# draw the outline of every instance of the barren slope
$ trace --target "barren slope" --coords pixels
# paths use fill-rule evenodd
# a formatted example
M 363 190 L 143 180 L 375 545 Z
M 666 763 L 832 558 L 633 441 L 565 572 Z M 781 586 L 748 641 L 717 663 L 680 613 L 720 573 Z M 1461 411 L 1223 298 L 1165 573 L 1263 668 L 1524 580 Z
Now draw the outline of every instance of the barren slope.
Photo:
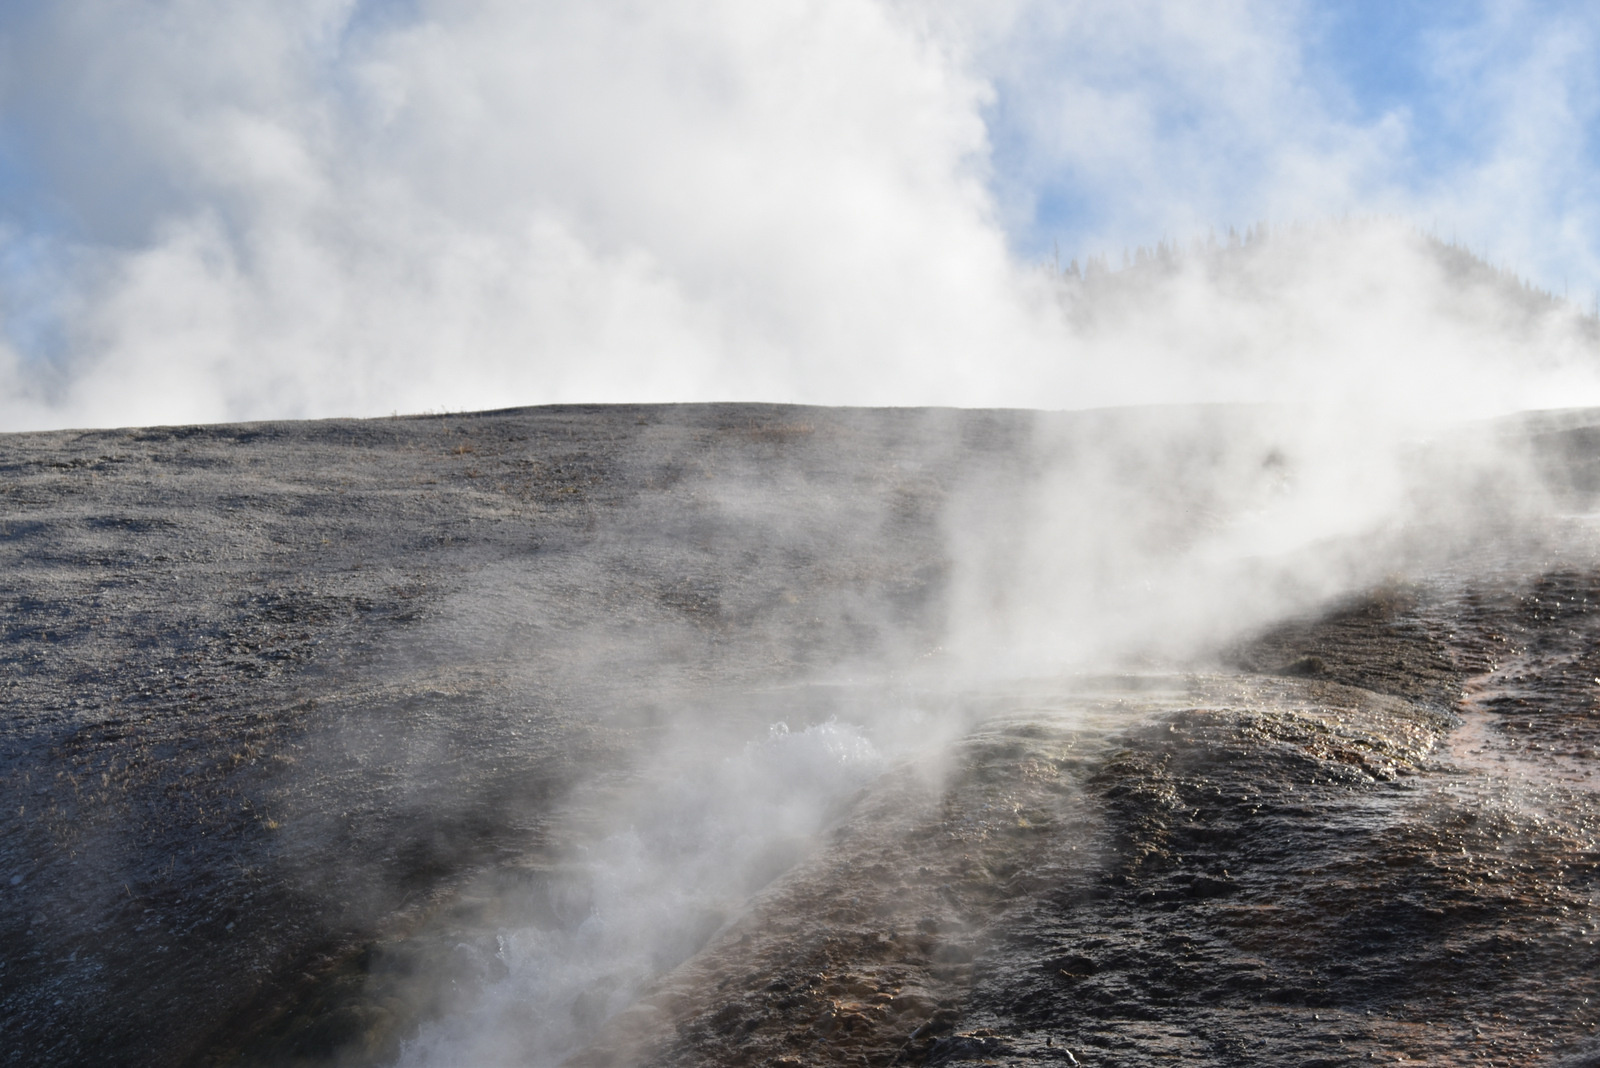
M 379 1064 L 467 1049 L 517 1064 L 1105 1063 L 1332 1064 L 1379 1059 L 1535 1064 L 1588 1055 L 1596 994 L 1596 698 L 1600 696 L 1600 555 L 1581 515 L 1506 534 L 1239 644 L 1219 665 L 1148 664 L 1142 673 L 927 688 L 950 611 L 949 508 L 1008 518 L 1035 465 L 1033 413 L 716 407 L 533 409 L 448 417 L 14 435 L 0 438 L 0 553 L 4 553 L 0 794 L 0 1052 L 14 1064 Z M 1534 425 L 1550 481 L 1584 512 L 1600 457 L 1588 420 L 1574 415 Z M 622 889 L 659 906 L 625 930 L 605 894 L 664 842 L 679 856 Z M 1111 413 L 1062 419 L 1089 449 L 1131 417 Z M 1210 453 L 1172 454 L 1178 491 Z M 1208 514 L 1198 490 L 1179 514 Z

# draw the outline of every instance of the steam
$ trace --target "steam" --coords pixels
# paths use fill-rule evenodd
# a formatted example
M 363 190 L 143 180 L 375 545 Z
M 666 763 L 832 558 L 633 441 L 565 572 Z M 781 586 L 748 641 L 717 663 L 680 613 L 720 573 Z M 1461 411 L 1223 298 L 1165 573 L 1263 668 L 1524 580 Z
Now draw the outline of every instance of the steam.
M 809 850 L 838 799 L 885 771 L 887 755 L 862 728 L 828 721 L 792 731 L 783 722 L 773 724 L 767 736 L 728 753 L 707 752 L 703 734 L 692 752 L 664 752 L 658 766 L 671 772 L 649 776 L 616 811 L 617 829 L 581 847 L 583 875 L 558 892 L 557 910 L 566 924 L 510 929 L 497 940 L 495 954 L 505 973 L 468 1010 L 430 1025 L 404 1051 L 399 1065 L 461 1064 L 557 1064 L 599 1024 L 639 999 L 647 982 L 690 956 L 710 934 L 740 911 L 751 894 Z
M 1257 301 L 1186 284 L 1177 304 L 1113 334 L 1065 321 L 1040 260 L 1177 240 L 1262 217 L 1281 223 L 1376 210 L 1461 239 L 1584 303 L 1599 279 L 1600 220 L 1587 179 L 1593 13 L 1508 14 L 1499 7 L 1423 30 L 1409 59 L 1423 88 L 1414 114 L 1398 101 L 1360 98 L 1322 46 L 1325 18 L 1250 1 L 1197 15 L 1187 4 L 902 4 L 865 0 L 751 7 L 714 0 L 649 5 L 356 2 L 10 5 L 0 21 L 7 66 L 0 98 L 0 329 L 0 424 L 10 429 L 487 408 L 562 401 L 727 399 L 1070 408 L 1151 400 L 1252 400 L 1304 391 L 1307 366 L 1339 396 L 1366 389 L 1414 398 L 1421 378 L 1509 404 L 1525 401 L 1437 362 L 1445 330 L 1493 345 L 1436 305 L 1426 262 L 1367 243 L 1304 268 Z M 1466 129 L 1482 139 L 1472 153 L 1437 150 Z
M 1232 634 L 1347 591 L 1504 517 L 1540 514 L 1526 457 L 1460 425 L 1525 408 L 1600 404 L 1594 322 L 1576 307 L 1507 284 L 1427 232 L 1450 235 L 1580 293 L 1600 282 L 1600 218 L 1586 160 L 1598 15 L 1576 11 L 1536 20 L 1507 4 L 1428 35 L 1419 55 L 1447 131 L 1487 130 L 1481 151 L 1438 154 L 1403 106 L 1352 102 L 1310 45 L 1312 14 L 1277 4 L 1104 3 L 668 0 L 645 4 L 310 0 L 70 2 L 12 5 L 0 17 L 0 185 L 18 205 L 0 218 L 0 426 L 11 429 L 478 409 L 553 402 L 735 400 L 1079 410 L 1036 420 L 1019 469 L 950 487 L 944 530 L 952 567 L 943 648 L 917 671 L 893 656 L 873 669 L 947 691 L 984 679 L 1196 662 Z M 563 924 L 508 926 L 497 945 L 503 976 L 460 1015 L 432 1023 L 406 1048 L 404 1063 L 553 1063 L 736 910 L 785 857 L 801 855 L 853 790 L 961 726 L 903 693 L 835 720 L 741 733 L 694 714 L 594 835 Z M 718 506 L 750 520 L 754 545 L 785 521 L 770 490 L 724 486 Z M 1074 258 L 1160 241 L 1160 253 L 1125 270 L 1063 271 Z M 1239 243 L 1225 229 L 1263 216 L 1278 224 Z M 1185 407 L 1081 414 L 1081 410 L 1154 403 Z
M 790 725 L 782 702 L 753 689 L 711 700 L 716 681 L 660 691 L 667 708 L 665 741 L 618 797 L 578 795 L 573 806 L 598 821 L 553 835 L 575 849 L 553 919 L 514 899 L 478 974 L 498 975 L 451 1014 L 428 1022 L 405 1044 L 400 1064 L 558 1064 L 593 1038 L 611 1016 L 637 1005 L 632 1022 L 670 1011 L 671 993 L 649 1000 L 673 968 L 751 907 L 765 883 L 826 846 L 825 832 L 862 788 L 912 761 L 931 761 L 980 714 L 975 694 L 996 694 L 1026 678 L 1072 693 L 1076 676 L 1216 668 L 1218 649 L 1255 628 L 1378 582 L 1445 564 L 1489 538 L 1538 527 L 1551 506 L 1530 455 L 1491 423 L 1461 423 L 1450 395 L 1433 418 L 1403 407 L 1373 363 L 1375 388 L 1394 405 L 1363 405 L 1358 397 L 1304 403 L 1180 405 L 1034 415 L 1016 423 L 1022 441 L 999 468 L 982 465 L 952 482 L 941 518 L 950 571 L 938 648 L 883 642 L 879 656 L 853 659 L 853 700 L 833 700 L 830 715 Z M 781 465 L 720 465 L 702 498 L 734 537 L 694 551 L 760 561 L 829 532 L 847 532 L 832 549 L 880 536 L 872 499 L 827 500 L 801 478 L 784 481 Z M 1061 294 L 1086 336 L 1103 329 L 1123 337 L 1148 309 L 1189 285 L 1220 291 L 1293 266 L 1302 245 L 1265 245 L 1109 283 L 1088 281 Z M 714 681 L 716 662 L 676 650 L 670 621 L 655 619 L 635 633 L 628 671 L 665 681 L 686 660 Z M 486 628 L 539 598 L 537 575 L 497 576 L 459 600 L 462 650 L 481 645 L 470 623 L 497 594 L 504 602 Z M 542 656 L 575 661 L 572 670 L 617 672 L 623 660 L 596 635 Z M 637 534 L 655 532 L 662 569 L 693 570 L 655 511 Z M 953 423 L 930 414 L 921 454 L 937 456 Z M 1549 330 L 1542 312 L 1519 324 L 1507 303 L 1491 315 L 1506 329 Z M 1285 372 L 1292 382 L 1342 381 L 1341 373 L 1308 364 Z M 1403 229 L 1380 238 L 1380 248 L 1432 255 Z M 838 664 L 821 664 L 809 681 L 832 676 Z M 1238 357 L 1271 362 L 1266 346 Z M 1479 354 L 1488 367 L 1501 353 L 1491 345 Z

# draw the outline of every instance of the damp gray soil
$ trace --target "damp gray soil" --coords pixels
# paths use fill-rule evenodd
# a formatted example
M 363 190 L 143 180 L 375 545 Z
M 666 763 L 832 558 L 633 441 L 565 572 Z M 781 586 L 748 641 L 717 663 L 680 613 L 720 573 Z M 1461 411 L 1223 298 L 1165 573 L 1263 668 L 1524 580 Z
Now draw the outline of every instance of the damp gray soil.
M 451 1050 L 527 1064 L 1102 1064 L 1589 1063 L 1600 995 L 1596 779 L 1600 750 L 1600 562 L 1588 520 L 1600 454 L 1589 420 L 1573 416 L 1527 429 L 1570 513 L 1410 571 L 1235 643 L 1206 664 L 1150 664 L 1135 673 L 929 688 L 922 666 L 941 657 L 952 569 L 945 519 L 953 506 L 1006 517 L 1032 471 L 1035 413 L 706 406 L 525 409 L 451 416 L 0 436 L 0 738 L 0 1057 L 10 1064 L 373 1065 L 446 1062 Z M 688 842 L 708 872 L 672 867 L 662 887 L 686 903 L 650 927 L 593 931 L 624 823 L 679 835 L 698 798 L 667 768 L 761 803 L 782 834 Z M 811 753 L 861 755 L 812 808 L 784 793 L 781 771 Z M 751 752 L 771 761 L 760 790 L 728 770 Z M 1118 415 L 1077 416 L 1093 442 Z M 560 960 L 565 983 L 539 985 Z

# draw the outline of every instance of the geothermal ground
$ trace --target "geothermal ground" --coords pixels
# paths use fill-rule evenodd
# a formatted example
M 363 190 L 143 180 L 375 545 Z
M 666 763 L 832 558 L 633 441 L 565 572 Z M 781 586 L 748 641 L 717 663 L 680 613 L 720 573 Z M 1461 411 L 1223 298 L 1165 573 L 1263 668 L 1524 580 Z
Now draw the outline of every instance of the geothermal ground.
M 0 438 L 4 741 L 0 778 L 0 1056 L 13 1065 L 684 1065 L 1157 1064 L 1600 1064 L 1600 845 L 1600 543 L 1590 525 L 1600 418 L 1573 413 L 1517 423 L 1554 495 L 1545 513 L 1397 558 L 1382 579 L 1200 655 L 1054 678 L 944 671 L 951 614 L 962 606 L 952 524 L 975 538 L 1036 484 L 1040 426 L 1076 427 L 1101 446 L 1139 416 L 721 406 L 532 409 L 458 416 L 14 435 Z M 1203 437 L 1246 415 L 1217 409 L 1198 422 Z M 1257 465 L 1275 479 L 1286 460 L 1268 448 Z

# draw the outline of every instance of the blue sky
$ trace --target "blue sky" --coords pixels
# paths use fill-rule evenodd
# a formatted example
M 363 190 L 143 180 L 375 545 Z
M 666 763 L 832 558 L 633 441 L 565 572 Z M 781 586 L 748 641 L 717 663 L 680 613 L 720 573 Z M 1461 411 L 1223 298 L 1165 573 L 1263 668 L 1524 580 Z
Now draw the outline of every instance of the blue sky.
M 1558 290 L 1584 294 L 1599 286 L 1600 14 L 1578 3 L 1216 2 L 797 0 L 756 7 L 720 0 L 613 3 L 398 0 L 58 0 L 0 7 L 0 409 L 7 423 L 387 411 L 439 395 L 455 403 L 742 395 L 893 399 L 919 366 L 939 372 L 906 400 L 962 396 L 999 376 L 971 355 L 997 336 L 1019 351 L 1054 345 L 1017 305 L 1015 272 L 1061 251 L 1063 259 L 1252 224 L 1376 214 L 1412 220 Z
M 1198 228 L 1374 211 L 1401 213 L 1555 286 L 1562 276 L 1594 284 L 1592 175 L 1600 161 L 1595 81 L 1597 13 L 1581 4 L 1345 1 L 1281 5 L 1223 4 L 1206 11 L 1244 13 L 1215 33 L 1201 20 L 1185 25 L 1170 18 L 1171 5 L 1131 5 L 1147 14 L 1045 28 L 1040 45 L 1021 48 L 994 66 L 998 96 L 989 109 L 997 195 L 1008 206 L 1007 225 L 1019 249 L 1041 256 L 1057 241 L 1062 247 L 1189 237 Z M 1131 169 L 1123 158 L 1102 170 L 1097 159 L 1050 145 L 1051 98 L 1088 92 L 1129 102 L 1134 117 L 1148 122 L 1159 153 Z M 1272 182 L 1271 171 L 1292 153 L 1322 164 L 1336 179 L 1321 189 Z M 1488 188 L 1520 171 L 1530 179 L 1518 189 Z M 1176 173 L 1149 180 L 1162 167 L 1161 150 Z M 1153 210 L 1157 202 L 1182 206 L 1178 211 Z
M 1486 163 L 1496 145 L 1483 135 L 1494 108 L 1477 102 L 1475 90 L 1519 73 L 1519 68 L 1540 62 L 1541 51 L 1550 42 L 1570 44 L 1580 69 L 1569 84 L 1580 119 L 1570 139 L 1557 150 L 1571 154 L 1587 168 L 1600 163 L 1592 70 L 1595 64 L 1595 12 L 1591 5 L 1564 3 L 1487 4 L 1483 3 L 1438 4 L 1403 0 L 1353 0 L 1319 5 L 1308 20 L 1304 54 L 1313 81 L 1323 85 L 1332 106 L 1344 105 L 1355 122 L 1373 123 L 1392 113 L 1406 116 L 1408 150 L 1395 181 L 1420 194 L 1454 180 L 1461 170 Z

